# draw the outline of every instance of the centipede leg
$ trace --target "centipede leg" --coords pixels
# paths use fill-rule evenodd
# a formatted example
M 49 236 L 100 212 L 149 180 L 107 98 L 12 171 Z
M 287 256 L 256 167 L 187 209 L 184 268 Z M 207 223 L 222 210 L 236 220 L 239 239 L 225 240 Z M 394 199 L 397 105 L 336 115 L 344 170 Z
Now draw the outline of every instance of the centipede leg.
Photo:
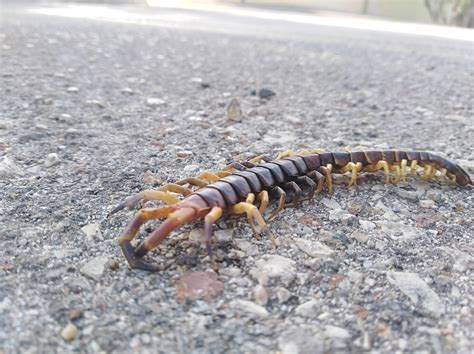
M 317 183 L 316 193 L 321 193 L 323 189 L 325 180 L 325 178 L 320 172 L 316 171 L 313 171 L 309 173 L 308 176 L 309 177 Z
M 131 241 L 135 238 L 140 228 L 146 221 L 166 217 L 177 209 L 172 206 L 162 206 L 157 208 L 144 208 L 139 211 L 118 238 L 118 242 L 121 248 L 123 253 L 131 267 L 140 269 L 154 271 L 159 269 L 155 266 L 142 261 L 136 256 L 134 247 L 131 245 Z
M 224 167 L 222 171 L 227 172 L 225 171 L 230 171 L 234 169 L 239 171 L 243 171 L 256 166 L 256 165 L 252 163 L 247 161 L 242 161 L 244 162 L 234 162 Z
M 167 204 L 170 205 L 180 202 L 178 198 L 170 193 L 157 190 L 145 190 L 143 191 L 125 199 L 125 200 L 116 207 L 109 212 L 108 215 L 109 216 L 125 208 L 125 207 L 132 208 L 140 203 L 140 202 L 145 201 L 158 200 L 163 201 Z
M 203 180 L 209 183 L 214 182 L 223 177 L 230 175 L 230 172 L 226 171 L 220 171 L 213 173 L 215 172 L 205 171 L 201 172 L 196 178 Z
M 396 173 L 392 180 L 392 183 L 396 184 L 397 183 L 401 180 L 401 171 L 400 166 L 396 165 L 392 165 L 394 166 L 390 166 L 390 170 Z
M 406 183 L 407 169 L 407 161 L 406 159 L 402 159 L 400 163 L 401 179 L 403 183 Z
M 270 232 L 265 221 L 256 206 L 252 204 L 244 202 L 240 202 L 231 207 L 230 212 L 234 214 L 241 214 L 246 213 L 247 217 L 250 221 L 250 225 L 257 239 L 259 238 L 258 235 L 263 232 L 269 237 L 273 244 L 275 244 L 275 240 L 273 236 Z
M 413 160 L 412 162 L 411 160 L 410 169 L 410 173 L 413 177 L 414 176 L 417 170 L 418 162 L 417 160 Z
M 213 269 L 217 271 L 218 268 L 212 253 L 211 241 L 213 230 L 213 224 L 222 216 L 223 212 L 222 208 L 217 207 L 213 207 L 209 213 L 205 215 L 204 222 L 205 240 L 207 253 L 210 258 Z
M 189 177 L 175 182 L 175 184 L 179 185 L 183 185 L 188 184 L 192 186 L 195 186 L 199 188 L 203 188 L 203 187 L 207 186 L 208 182 L 204 180 L 200 179 L 196 177 Z
M 294 196 L 292 202 L 285 205 L 285 207 L 292 207 L 296 208 L 297 207 L 299 203 L 301 198 L 302 192 L 301 188 L 293 181 L 292 181 L 285 184 L 285 187 L 292 190 L 294 194 Z
M 284 209 L 286 201 L 286 192 L 280 187 L 278 186 L 273 189 L 278 193 L 279 199 L 277 207 L 271 212 L 269 217 L 268 218 L 269 221 L 273 220 L 277 215 L 280 211 Z
M 385 177 L 385 181 L 386 183 L 390 183 L 390 176 L 389 165 L 387 161 L 381 160 L 376 163 L 375 168 L 377 170 L 382 169 L 384 172 Z
M 351 179 L 349 183 L 349 187 L 355 185 L 353 186 L 357 185 L 357 180 L 358 174 L 362 169 L 362 163 L 358 162 L 355 164 L 352 162 L 348 162 L 342 169 L 343 173 L 347 172 L 351 172 Z
M 328 165 L 320 167 L 321 172 L 324 174 L 328 189 L 330 195 L 333 191 L 332 174 L 332 164 L 328 164 Z
M 168 183 L 157 189 L 159 190 L 157 191 L 170 192 L 181 194 L 184 196 L 186 196 L 192 193 L 193 192 L 192 190 L 181 185 L 179 185 L 175 183 Z
M 259 211 L 262 215 L 267 208 L 269 203 L 269 196 L 267 191 L 265 190 L 264 190 L 258 194 L 258 199 L 260 203 L 259 207 Z
M 266 162 L 270 162 L 272 159 L 270 157 L 263 155 L 259 155 L 247 161 L 248 162 L 254 164 L 256 164 L 262 161 Z
M 302 201 L 309 200 L 313 198 L 317 188 L 317 185 L 310 177 L 306 176 L 300 176 L 302 177 L 298 177 L 297 180 L 298 182 L 306 184 L 309 188 L 309 191 L 305 197 L 301 199 Z
M 275 159 L 278 160 L 287 157 L 295 156 L 297 154 L 292 150 L 287 150 L 279 153 L 278 154 Z

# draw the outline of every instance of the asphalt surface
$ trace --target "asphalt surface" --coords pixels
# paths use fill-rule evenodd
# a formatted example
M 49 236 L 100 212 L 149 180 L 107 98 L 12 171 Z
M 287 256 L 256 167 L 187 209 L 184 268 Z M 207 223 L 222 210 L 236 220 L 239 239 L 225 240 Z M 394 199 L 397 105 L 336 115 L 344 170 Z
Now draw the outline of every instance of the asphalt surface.
M 211 271 L 211 264 L 194 231 L 203 225 L 195 222 L 172 234 L 162 247 L 148 258 L 164 269 L 154 274 L 129 269 L 115 240 L 134 213 L 126 210 L 107 219 L 107 213 L 128 195 L 261 154 L 272 155 L 286 149 L 320 147 L 330 151 L 356 147 L 434 150 L 456 161 L 472 173 L 474 157 L 473 88 L 474 79 L 473 46 L 470 42 L 321 26 L 194 11 L 154 9 L 154 19 L 139 20 L 148 10 L 128 8 L 128 13 L 137 15 L 127 23 L 44 15 L 3 4 L 0 31 L 1 65 L 0 152 L 0 353 L 33 352 L 149 352 L 204 353 L 279 352 L 288 353 L 359 352 L 471 352 L 474 346 L 473 199 L 472 189 L 411 179 L 407 185 L 383 185 L 381 175 L 365 178 L 356 189 L 339 184 L 330 200 L 321 196 L 295 209 L 286 209 L 270 226 L 280 245 L 275 249 L 267 238 L 256 240 L 244 220 L 220 222 L 216 248 L 220 274 L 207 280 L 215 292 L 193 301 L 182 285 L 198 271 Z M 229 120 L 226 108 L 234 98 L 241 102 L 242 121 Z M 265 101 L 249 93 L 265 86 L 277 94 Z M 153 229 L 153 223 L 143 229 L 140 238 Z

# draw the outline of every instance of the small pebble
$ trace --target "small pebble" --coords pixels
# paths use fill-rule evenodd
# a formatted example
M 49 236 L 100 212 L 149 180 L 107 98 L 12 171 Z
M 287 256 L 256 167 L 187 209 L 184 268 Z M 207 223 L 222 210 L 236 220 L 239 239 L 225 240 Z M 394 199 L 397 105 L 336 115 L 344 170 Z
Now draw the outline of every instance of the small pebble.
M 189 157 L 193 155 L 193 152 L 191 151 L 185 150 L 181 150 L 183 151 L 178 151 L 177 150 L 176 155 L 181 158 L 185 158 Z
M 430 199 L 420 200 L 420 206 L 423 208 L 434 208 L 436 206 L 435 201 L 434 201 Z
M 288 301 L 292 295 L 290 291 L 283 287 L 278 287 L 276 290 L 276 294 L 278 301 L 280 304 L 284 303 Z
M 103 274 L 105 270 L 105 266 L 109 260 L 107 256 L 99 256 L 94 258 L 85 264 L 80 270 L 81 273 L 97 281 L 99 281 Z
M 267 304 L 268 302 L 268 294 L 264 286 L 263 286 L 259 284 L 253 290 L 253 296 L 255 300 L 256 303 L 263 306 Z
M 146 100 L 146 104 L 151 107 L 155 107 L 163 105 L 167 102 L 166 101 L 162 99 L 158 98 L 147 98 Z
M 71 341 L 76 337 L 78 330 L 76 326 L 74 324 L 70 323 L 64 327 L 60 333 L 62 338 L 67 341 Z
M 240 102 L 235 97 L 230 103 L 227 108 L 227 116 L 228 120 L 234 121 L 238 122 L 242 120 L 242 112 Z
M 356 239 L 358 241 L 362 243 L 368 242 L 367 241 L 369 237 L 367 234 L 358 230 L 356 230 L 351 233 L 351 237 Z
M 237 299 L 230 302 L 229 305 L 230 307 L 235 309 L 235 310 L 244 312 L 248 314 L 263 318 L 270 316 L 268 312 L 265 308 L 250 301 Z
M 47 155 L 44 162 L 45 167 L 47 167 L 48 168 L 58 164 L 60 161 L 58 154 L 54 153 L 51 153 Z
M 81 309 L 74 309 L 70 311 L 69 310 L 68 316 L 70 320 L 74 320 L 80 318 L 83 314 L 83 310 Z
M 79 91 L 79 88 L 73 86 L 69 86 L 71 87 L 68 87 L 66 91 L 71 93 L 75 93 Z

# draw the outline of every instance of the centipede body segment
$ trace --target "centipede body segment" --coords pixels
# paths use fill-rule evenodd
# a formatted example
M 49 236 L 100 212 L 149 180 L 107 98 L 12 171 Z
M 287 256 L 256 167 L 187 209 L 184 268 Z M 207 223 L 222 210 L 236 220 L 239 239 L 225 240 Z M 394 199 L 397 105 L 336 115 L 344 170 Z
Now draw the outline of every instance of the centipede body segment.
M 325 187 L 331 193 L 333 188 L 332 173 L 351 173 L 349 185 L 356 185 L 358 173 L 383 171 L 386 183 L 406 181 L 407 172 L 413 175 L 420 173 L 423 180 L 444 179 L 461 186 L 472 184 L 470 177 L 460 166 L 438 155 L 421 151 L 383 150 L 344 152 L 322 152 L 318 150 L 302 150 L 296 153 L 289 150 L 278 155 L 274 161 L 262 155 L 245 162 L 232 164 L 218 172 L 204 172 L 199 175 L 162 186 L 157 190 L 147 190 L 128 198 L 110 213 L 114 213 L 126 207 L 132 207 L 145 200 L 161 200 L 167 205 L 140 209 L 119 237 L 118 241 L 127 260 L 131 267 L 146 270 L 157 270 L 157 267 L 142 260 L 143 256 L 156 247 L 174 230 L 184 223 L 203 218 L 207 252 L 211 255 L 211 243 L 213 226 L 221 217 L 231 214 L 245 214 L 255 235 L 266 234 L 272 241 L 273 239 L 263 215 L 269 204 L 269 193 L 278 197 L 277 207 L 269 214 L 267 221 L 275 218 L 282 209 L 287 206 L 296 207 L 301 201 L 311 199 Z M 135 248 L 131 242 L 146 221 L 165 218 L 161 225 Z M 180 200 L 176 194 L 180 194 L 184 197 Z M 287 201 L 287 196 L 291 196 L 293 200 Z

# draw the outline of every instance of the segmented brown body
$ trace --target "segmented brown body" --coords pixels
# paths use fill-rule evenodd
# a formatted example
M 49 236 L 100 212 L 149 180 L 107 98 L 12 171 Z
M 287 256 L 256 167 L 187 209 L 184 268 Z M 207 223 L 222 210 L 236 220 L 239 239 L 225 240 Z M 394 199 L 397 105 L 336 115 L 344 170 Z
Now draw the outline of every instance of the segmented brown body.
M 242 171 L 237 171 L 226 177 L 201 189 L 194 193 L 203 199 L 209 207 L 216 206 L 224 209 L 245 199 L 249 193 L 258 193 L 263 190 L 267 190 L 293 180 L 297 177 L 306 175 L 313 171 L 318 171 L 322 166 L 332 165 L 336 170 L 345 167 L 349 162 L 356 163 L 361 163 L 363 167 L 374 164 L 382 160 L 391 163 L 401 162 L 404 158 L 407 162 L 418 161 L 419 165 L 426 163 L 434 163 L 439 169 L 443 168 L 456 176 L 456 183 L 460 185 L 472 184 L 469 175 L 458 165 L 442 157 L 427 152 L 415 151 L 384 150 L 378 151 L 332 152 L 288 157 L 261 164 Z
M 266 223 L 261 214 L 268 205 L 268 191 L 275 190 L 280 192 L 280 200 L 277 207 L 270 217 L 274 217 L 285 205 L 285 190 L 293 190 L 293 206 L 297 205 L 302 194 L 300 185 L 305 184 L 310 190 L 305 199 L 311 199 L 315 191 L 320 191 L 325 182 L 332 189 L 331 172 L 352 172 L 351 184 L 355 184 L 359 172 L 372 172 L 378 169 L 383 169 L 386 177 L 386 182 L 390 181 L 390 173 L 395 172 L 397 176 L 394 182 L 405 178 L 407 167 L 414 173 L 419 165 L 425 168 L 423 176 L 428 180 L 439 174 L 462 186 L 472 184 L 470 177 L 460 166 L 440 156 L 428 152 L 418 151 L 381 150 L 371 151 L 308 153 L 297 155 L 293 154 L 274 160 L 257 164 L 250 163 L 242 164 L 235 164 L 232 172 L 221 171 L 227 176 L 219 178 L 217 174 L 209 173 L 213 179 L 212 184 L 197 178 L 189 178 L 180 182 L 199 187 L 194 190 L 181 186 L 179 182 L 161 187 L 159 191 L 146 191 L 128 199 L 110 213 L 135 205 L 141 200 L 164 200 L 168 205 L 152 208 L 141 209 L 119 237 L 119 243 L 131 267 L 156 271 L 156 267 L 141 260 L 144 255 L 163 241 L 170 232 L 186 222 L 203 218 L 206 241 L 209 253 L 211 253 L 209 244 L 212 234 L 212 226 L 224 213 L 237 214 L 246 213 L 253 230 L 256 231 L 254 220 L 263 231 L 268 231 Z M 135 248 L 131 244 L 142 224 L 150 219 L 167 218 L 163 223 Z M 179 200 L 168 191 L 182 194 L 185 199 Z M 260 206 L 258 210 L 253 203 L 256 194 L 259 198 Z

